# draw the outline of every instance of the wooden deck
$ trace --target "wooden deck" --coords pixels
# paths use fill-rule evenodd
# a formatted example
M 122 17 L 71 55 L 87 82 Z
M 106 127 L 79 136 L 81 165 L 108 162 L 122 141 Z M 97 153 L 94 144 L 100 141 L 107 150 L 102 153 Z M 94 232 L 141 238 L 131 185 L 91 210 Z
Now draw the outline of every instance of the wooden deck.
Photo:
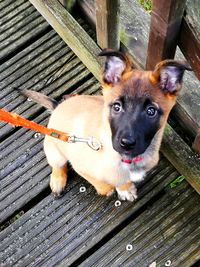
M 200 213 L 199 196 L 185 180 L 174 188 L 170 188 L 170 182 L 181 176 L 163 155 L 158 166 L 147 176 L 144 183 L 138 185 L 139 193 L 139 200 L 134 203 L 122 202 L 120 206 L 115 207 L 116 195 L 106 198 L 98 196 L 93 188 L 83 179 L 71 171 L 66 193 L 61 199 L 54 199 L 48 186 L 50 170 L 42 148 L 43 136 L 25 129 L 15 128 L 0 122 L 0 220 L 1 224 L 0 241 L 0 266 L 92 266 L 117 266 L 144 267 L 156 262 L 156 266 L 175 266 L 179 267 L 200 266 Z M 27 0 L 2 0 L 0 4 L 0 63 L 0 106 L 46 126 L 49 116 L 47 111 L 22 97 L 15 88 L 37 90 L 61 101 L 63 95 L 70 93 L 94 94 L 99 93 L 99 83 L 44 19 Z M 86 187 L 86 192 L 79 192 L 82 186 Z

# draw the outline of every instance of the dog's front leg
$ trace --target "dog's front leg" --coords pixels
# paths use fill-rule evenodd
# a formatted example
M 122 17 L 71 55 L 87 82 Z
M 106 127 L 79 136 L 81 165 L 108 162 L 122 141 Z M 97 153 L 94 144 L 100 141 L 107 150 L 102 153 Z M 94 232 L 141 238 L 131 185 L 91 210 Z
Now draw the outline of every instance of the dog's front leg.
M 61 196 L 63 192 L 66 185 L 67 179 L 67 168 L 66 163 L 64 166 L 60 167 L 52 167 L 52 171 L 50 179 L 50 185 L 52 192 L 53 193 L 55 197 L 57 197 Z
M 94 186 L 98 194 L 104 196 L 109 196 L 113 194 L 114 190 L 114 186 L 111 185 L 104 182 L 98 180 L 87 175 L 83 174 L 80 175 L 83 177 L 90 183 Z
M 132 202 L 137 199 L 138 195 L 137 197 L 137 190 L 134 184 L 135 183 L 129 182 L 127 183 L 126 183 L 118 187 L 116 187 L 116 190 L 118 194 L 119 199 L 123 200 L 127 200 Z

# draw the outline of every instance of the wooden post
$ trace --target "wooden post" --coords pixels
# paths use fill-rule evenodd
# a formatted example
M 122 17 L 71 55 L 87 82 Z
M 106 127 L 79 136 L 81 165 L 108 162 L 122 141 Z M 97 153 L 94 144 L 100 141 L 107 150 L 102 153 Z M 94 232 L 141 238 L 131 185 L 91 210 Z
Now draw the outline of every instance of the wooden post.
M 156 63 L 164 59 L 169 58 L 174 58 L 176 47 L 178 41 L 178 37 L 181 23 L 185 7 L 186 0 L 153 0 L 153 8 L 151 17 L 151 21 L 149 39 L 147 56 L 146 67 L 148 69 L 152 69 L 155 67 Z
M 187 60 L 190 64 L 197 78 L 200 80 L 200 33 L 196 31 L 195 30 L 195 25 L 190 22 L 191 21 L 187 21 L 187 18 L 184 18 L 180 33 L 179 40 L 179 45 L 183 53 Z
M 119 36 L 119 0 L 96 0 L 96 23 L 97 41 L 98 45 L 102 48 L 110 48 L 118 50 L 120 45 Z

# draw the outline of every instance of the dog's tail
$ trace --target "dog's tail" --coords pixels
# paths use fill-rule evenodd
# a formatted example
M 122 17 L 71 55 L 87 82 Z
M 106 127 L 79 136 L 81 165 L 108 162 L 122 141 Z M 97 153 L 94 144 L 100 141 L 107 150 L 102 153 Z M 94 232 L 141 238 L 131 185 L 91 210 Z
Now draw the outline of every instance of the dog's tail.
M 49 110 L 52 111 L 57 107 L 58 103 L 57 101 L 41 93 L 31 90 L 21 90 L 17 89 L 20 93 L 21 94 L 28 98 L 31 101 L 33 101 L 39 104 Z

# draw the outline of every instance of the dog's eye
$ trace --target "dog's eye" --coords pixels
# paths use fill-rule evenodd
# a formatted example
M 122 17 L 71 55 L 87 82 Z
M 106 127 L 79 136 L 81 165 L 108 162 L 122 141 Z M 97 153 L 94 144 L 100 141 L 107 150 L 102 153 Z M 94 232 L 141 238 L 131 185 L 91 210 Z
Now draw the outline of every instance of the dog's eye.
M 121 112 L 122 108 L 122 106 L 120 102 L 115 102 L 112 106 L 113 110 L 117 113 Z
M 154 106 L 149 106 L 146 108 L 146 112 L 148 116 L 152 118 L 156 116 L 158 111 L 157 110 Z

